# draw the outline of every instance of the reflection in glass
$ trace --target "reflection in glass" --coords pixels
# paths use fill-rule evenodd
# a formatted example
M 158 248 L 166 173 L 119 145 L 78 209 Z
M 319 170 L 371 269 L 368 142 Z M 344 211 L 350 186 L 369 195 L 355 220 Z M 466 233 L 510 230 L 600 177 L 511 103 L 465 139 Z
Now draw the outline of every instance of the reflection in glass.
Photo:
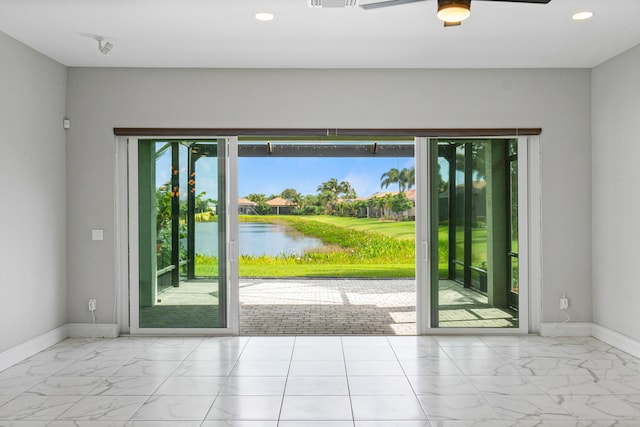
M 517 140 L 487 139 L 483 140 L 438 140 L 438 158 L 433 160 L 440 177 L 434 180 L 431 202 L 434 221 L 437 221 L 437 256 L 432 259 L 433 268 L 437 265 L 439 273 L 432 298 L 432 325 L 439 327 L 518 327 L 518 286 L 517 231 L 518 224 L 517 161 Z M 443 198 L 444 194 L 456 196 Z M 456 170 L 449 171 L 449 164 Z M 447 204 L 446 210 L 442 205 Z
M 226 278 L 224 263 L 217 262 L 225 256 L 224 248 L 213 256 L 197 253 L 196 246 L 223 247 L 226 220 L 218 221 L 217 201 L 224 197 L 224 185 L 218 185 L 225 174 L 219 174 L 220 160 L 217 155 L 218 141 L 164 141 L 142 140 L 138 145 L 139 271 L 139 328 L 213 328 L 224 327 L 224 293 Z M 215 227 L 216 233 L 196 233 L 197 224 L 210 223 Z

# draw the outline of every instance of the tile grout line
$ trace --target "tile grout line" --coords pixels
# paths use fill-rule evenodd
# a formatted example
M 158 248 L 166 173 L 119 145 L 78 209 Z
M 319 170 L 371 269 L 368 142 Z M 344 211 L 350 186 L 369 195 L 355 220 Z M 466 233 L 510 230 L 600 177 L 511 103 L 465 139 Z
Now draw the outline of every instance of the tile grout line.
M 291 354 L 289 360 L 289 365 L 287 370 L 287 374 L 285 378 L 285 384 L 282 393 L 282 397 L 280 405 L 280 409 L 278 414 L 277 425 L 280 425 L 281 418 L 284 405 L 284 399 L 286 395 L 287 385 L 288 385 L 289 377 L 291 371 L 291 367 L 293 359 L 293 355 L 295 351 L 298 337 L 294 336 L 292 349 L 291 350 Z
M 344 339 L 343 341 L 344 336 L 340 336 L 340 341 L 342 353 L 342 360 L 345 372 L 346 381 L 347 385 L 347 393 L 348 393 L 351 412 L 352 423 L 355 427 L 355 412 L 353 406 L 353 402 L 352 398 L 351 387 L 349 379 L 349 373 L 348 375 L 346 360 L 344 348 Z

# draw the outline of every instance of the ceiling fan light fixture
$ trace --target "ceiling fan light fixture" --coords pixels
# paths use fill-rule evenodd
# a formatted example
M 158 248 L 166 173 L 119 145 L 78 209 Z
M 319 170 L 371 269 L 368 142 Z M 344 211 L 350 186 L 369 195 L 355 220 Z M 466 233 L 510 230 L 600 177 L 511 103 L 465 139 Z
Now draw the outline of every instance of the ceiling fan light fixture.
M 471 0 L 438 0 L 438 10 L 437 17 L 446 23 L 452 24 L 461 22 L 468 18 L 470 15 Z

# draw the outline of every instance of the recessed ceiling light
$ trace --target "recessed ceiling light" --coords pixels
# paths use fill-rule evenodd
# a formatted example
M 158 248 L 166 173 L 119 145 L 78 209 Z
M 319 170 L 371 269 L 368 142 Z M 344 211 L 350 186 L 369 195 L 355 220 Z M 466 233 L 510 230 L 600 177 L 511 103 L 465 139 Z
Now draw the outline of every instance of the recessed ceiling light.
M 274 14 L 267 12 L 259 12 L 254 15 L 254 16 L 256 20 L 261 21 L 270 21 L 274 19 Z
M 581 12 L 575 13 L 572 17 L 573 20 L 580 21 L 590 19 L 593 15 L 593 13 L 589 11 L 583 11 Z

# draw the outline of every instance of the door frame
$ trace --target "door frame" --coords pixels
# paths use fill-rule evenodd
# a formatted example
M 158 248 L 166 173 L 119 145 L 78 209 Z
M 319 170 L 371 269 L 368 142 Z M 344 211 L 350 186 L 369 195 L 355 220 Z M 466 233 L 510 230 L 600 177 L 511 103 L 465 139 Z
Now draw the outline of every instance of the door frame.
M 465 130 L 465 137 L 475 136 L 486 137 L 517 138 L 526 141 L 526 174 L 519 174 L 519 188 L 527 188 L 526 210 L 528 217 L 528 226 L 525 233 L 528 237 L 528 306 L 527 327 L 498 329 L 490 328 L 430 328 L 430 244 L 428 230 L 430 219 L 428 190 L 429 186 L 428 151 L 429 141 L 441 133 L 444 138 L 451 132 L 455 137 L 458 130 L 426 130 L 408 129 L 401 134 L 427 135 L 415 137 L 415 157 L 417 190 L 416 195 L 416 210 L 425 214 L 416 216 L 416 326 L 418 335 L 433 334 L 490 334 L 539 333 L 542 313 L 541 201 L 541 188 L 540 129 L 519 129 L 498 131 L 485 129 Z M 157 138 L 186 139 L 202 138 L 213 139 L 227 139 L 229 172 L 228 179 L 229 212 L 237 212 L 238 182 L 237 183 L 238 159 L 237 155 L 238 137 L 233 135 L 252 134 L 247 129 L 212 132 L 223 136 L 211 136 L 204 130 L 185 132 L 175 129 L 175 134 L 188 136 L 180 137 L 166 129 L 160 131 L 141 128 L 115 128 L 114 167 L 114 222 L 115 226 L 114 267 L 116 271 L 114 313 L 121 334 L 132 333 L 130 312 L 130 268 L 129 249 L 132 243 L 129 239 L 130 227 L 129 185 L 128 142 L 137 142 L 139 136 L 149 139 Z M 228 275 L 228 327 L 210 330 L 194 329 L 192 333 L 197 334 L 239 335 L 238 225 L 236 220 L 229 223 L 229 236 L 228 249 L 230 268 Z M 387 129 L 366 130 L 350 129 L 351 133 L 389 134 Z M 154 332 L 147 330 L 133 333 L 168 334 L 168 330 L 163 328 Z M 271 130 L 272 134 L 287 134 L 282 130 Z M 186 329 L 177 329 L 174 333 L 186 334 Z M 305 133 L 298 129 L 295 133 Z M 401 130 L 392 130 L 395 134 Z M 339 133 L 336 128 L 335 137 Z
M 519 324 L 517 328 L 452 328 L 431 326 L 431 283 L 436 279 L 431 276 L 438 273 L 431 268 L 431 252 L 437 250 L 437 235 L 432 237 L 430 232 L 431 224 L 431 201 L 430 197 L 432 177 L 431 165 L 432 145 L 434 141 L 442 138 L 417 137 L 415 150 L 416 164 L 416 180 L 418 188 L 416 195 L 416 210 L 422 214 L 416 215 L 416 230 L 417 330 L 417 335 L 470 334 L 474 335 L 489 334 L 519 334 L 538 333 L 540 328 L 541 310 L 541 283 L 542 273 L 541 250 L 540 171 L 540 145 L 539 136 L 501 136 L 495 138 L 518 139 L 518 213 L 519 251 Z M 479 139 L 491 139 L 482 135 Z
M 126 310 L 119 308 L 120 333 L 127 332 L 132 335 L 239 335 L 239 327 L 238 255 L 237 194 L 237 137 L 182 137 L 178 136 L 169 138 L 165 136 L 156 138 L 144 136 L 144 140 L 155 139 L 182 139 L 186 140 L 201 139 L 216 139 L 224 142 L 226 162 L 225 178 L 226 184 L 226 211 L 225 220 L 227 224 L 227 255 L 226 266 L 227 270 L 226 291 L 226 328 L 139 328 L 139 290 L 137 282 L 139 264 L 138 255 L 138 188 L 137 157 L 138 137 L 117 137 L 116 168 L 117 175 L 116 200 L 120 204 L 116 208 L 117 234 L 121 243 L 117 250 L 117 262 L 119 273 L 120 289 L 118 293 L 120 301 L 127 301 Z M 117 307 L 123 307 L 121 302 Z

